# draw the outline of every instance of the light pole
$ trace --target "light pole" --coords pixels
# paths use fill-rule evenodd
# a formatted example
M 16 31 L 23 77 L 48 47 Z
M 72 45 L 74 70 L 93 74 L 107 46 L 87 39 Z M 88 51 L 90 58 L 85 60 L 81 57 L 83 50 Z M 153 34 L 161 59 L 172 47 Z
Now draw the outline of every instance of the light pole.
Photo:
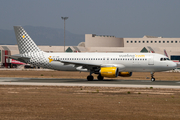
M 64 21 L 64 53 L 65 51 L 65 20 L 69 19 L 67 18 L 69 17 L 61 17 Z

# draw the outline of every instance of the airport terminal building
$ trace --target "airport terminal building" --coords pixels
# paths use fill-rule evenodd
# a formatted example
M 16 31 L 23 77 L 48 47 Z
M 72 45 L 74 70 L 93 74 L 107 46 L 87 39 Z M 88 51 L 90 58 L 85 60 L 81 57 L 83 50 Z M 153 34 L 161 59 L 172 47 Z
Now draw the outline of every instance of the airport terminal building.
M 141 38 L 117 38 L 114 36 L 103 35 L 89 34 L 85 34 L 85 42 L 81 42 L 78 46 L 66 46 L 65 48 L 66 52 L 117 52 L 121 53 L 126 52 L 153 52 L 161 54 L 164 54 L 164 50 L 166 50 L 167 54 L 168 54 L 170 59 L 179 61 L 180 59 L 180 50 L 178 46 L 180 46 L 180 38 L 168 38 L 149 36 L 145 36 Z M 0 62 L 2 67 L 12 67 L 12 60 L 8 59 L 7 55 L 10 55 L 19 54 L 18 48 L 17 45 L 0 45 Z M 64 52 L 64 46 L 39 46 L 40 49 L 46 52 Z

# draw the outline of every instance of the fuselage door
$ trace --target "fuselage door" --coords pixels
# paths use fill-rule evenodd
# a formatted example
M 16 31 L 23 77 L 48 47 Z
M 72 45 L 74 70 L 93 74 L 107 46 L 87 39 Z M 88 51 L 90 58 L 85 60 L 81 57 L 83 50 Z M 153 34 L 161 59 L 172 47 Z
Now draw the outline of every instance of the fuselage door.
M 154 65 L 154 56 L 150 56 L 148 60 L 148 65 Z

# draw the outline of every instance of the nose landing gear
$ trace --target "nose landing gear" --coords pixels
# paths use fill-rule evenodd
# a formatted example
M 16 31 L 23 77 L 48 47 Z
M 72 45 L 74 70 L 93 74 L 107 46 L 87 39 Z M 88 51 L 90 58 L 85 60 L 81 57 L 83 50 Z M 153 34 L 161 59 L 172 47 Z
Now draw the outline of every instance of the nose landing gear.
M 151 72 L 151 81 L 154 82 L 155 80 L 154 76 L 154 72 Z

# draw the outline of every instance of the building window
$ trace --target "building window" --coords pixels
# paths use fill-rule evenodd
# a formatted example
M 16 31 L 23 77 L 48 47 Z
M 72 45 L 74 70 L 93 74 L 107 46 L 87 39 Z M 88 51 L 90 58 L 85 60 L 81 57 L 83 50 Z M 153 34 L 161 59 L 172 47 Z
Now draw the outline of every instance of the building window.
M 165 41 L 162 42 L 165 43 Z
M 166 42 L 169 43 L 169 41 Z
M 141 41 L 138 42 L 141 43 Z
M 157 43 L 157 41 L 154 42 Z
M 173 43 L 173 41 L 170 42 Z
M 153 43 L 153 41 L 150 42 Z
M 177 41 L 174 42 L 177 43 Z
M 149 41 L 146 42 L 149 43 Z
M 158 42 L 161 43 L 161 41 Z
M 129 43 L 129 41 L 126 42 Z
M 138 41 L 133 41 L 136 43 Z
M 145 43 L 145 41 L 142 42 Z
M 133 41 L 130 42 L 133 43 Z

